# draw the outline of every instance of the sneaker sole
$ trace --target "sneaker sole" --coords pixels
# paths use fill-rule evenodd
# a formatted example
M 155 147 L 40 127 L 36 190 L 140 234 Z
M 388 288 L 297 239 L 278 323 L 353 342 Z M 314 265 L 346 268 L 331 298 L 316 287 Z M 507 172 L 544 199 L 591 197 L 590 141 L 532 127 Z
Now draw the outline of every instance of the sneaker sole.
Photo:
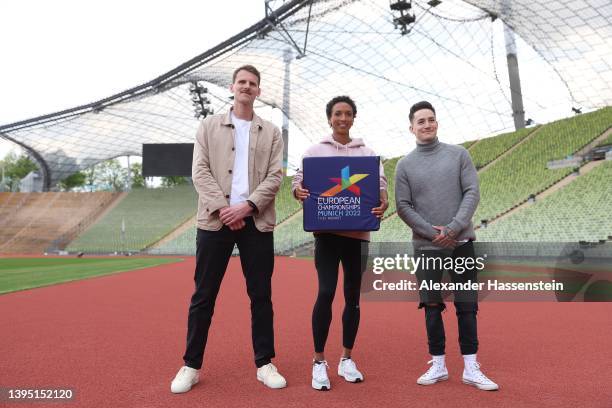
M 342 372 L 338 371 L 338 375 L 343 378 L 348 382 L 353 383 L 359 383 L 363 381 L 363 378 L 357 377 L 355 377 L 345 376 Z
M 448 375 L 444 375 L 446 376 L 439 377 L 435 379 L 431 380 L 422 380 L 418 379 L 417 382 L 417 384 L 426 386 L 435 384 L 438 382 L 448 380 L 449 376 Z
M 281 389 L 286 387 L 287 386 L 286 381 L 284 384 L 276 386 L 273 386 L 265 383 L 263 379 L 258 374 L 257 376 L 257 380 L 261 382 L 266 386 L 269 388 L 274 389 Z
M 171 385 L 171 392 L 174 394 L 180 394 L 185 393 L 190 391 L 194 385 L 198 384 L 199 380 L 197 380 L 186 389 L 184 390 L 174 390 Z
M 317 390 L 318 391 L 328 391 L 331 389 L 331 385 L 329 384 L 321 384 L 313 380 L 311 384 L 313 389 Z
M 499 389 L 499 385 L 485 385 L 474 382 L 469 380 L 463 379 L 462 378 L 462 382 L 465 384 L 473 386 L 481 390 L 488 391 L 495 391 Z

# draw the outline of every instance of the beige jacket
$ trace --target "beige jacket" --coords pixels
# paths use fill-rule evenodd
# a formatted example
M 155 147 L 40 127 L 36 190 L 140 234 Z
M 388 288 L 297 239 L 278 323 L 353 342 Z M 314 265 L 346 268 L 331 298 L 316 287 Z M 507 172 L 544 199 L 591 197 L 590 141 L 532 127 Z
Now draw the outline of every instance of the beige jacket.
M 197 228 L 205 230 L 216 231 L 221 229 L 223 225 L 219 218 L 218 210 L 229 205 L 232 180 L 232 171 L 235 157 L 234 144 L 234 130 L 229 113 L 209 116 L 202 121 L 196 135 L 192 167 L 193 184 L 199 195 L 197 219 Z M 261 231 L 273 231 L 276 221 L 274 203 L 283 177 L 282 166 L 283 144 L 281 133 L 276 126 L 254 114 L 250 130 L 248 167 L 249 171 L 249 200 L 257 206 L 257 211 L 253 217 L 256 228 Z

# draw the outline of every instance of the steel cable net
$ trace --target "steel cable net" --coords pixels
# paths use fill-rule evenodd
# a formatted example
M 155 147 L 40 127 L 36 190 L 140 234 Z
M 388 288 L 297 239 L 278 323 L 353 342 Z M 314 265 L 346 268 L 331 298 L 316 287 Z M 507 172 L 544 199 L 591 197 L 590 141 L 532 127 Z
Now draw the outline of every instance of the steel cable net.
M 257 105 L 259 114 L 280 124 L 283 109 L 290 120 L 289 167 L 296 168 L 305 147 L 330 133 L 325 114 L 325 103 L 334 96 L 345 94 L 355 98 L 359 110 L 351 135 L 361 137 L 383 157 L 395 157 L 412 149 L 415 143 L 409 134 L 407 112 L 412 103 L 425 99 L 436 105 L 440 126 L 439 136 L 446 142 L 457 143 L 514 129 L 506 63 L 506 40 L 504 36 L 504 23 L 516 32 L 525 114 L 539 123 L 569 115 L 574 105 L 588 110 L 608 105 L 612 103 L 612 38 L 612 6 L 606 1 L 444 1 L 434 7 L 424 1 L 413 1 L 411 11 L 417 20 L 404 33 L 392 23 L 397 14 L 390 10 L 388 0 L 322 0 L 288 2 L 293 6 L 287 13 L 271 14 L 268 22 L 232 41 L 232 45 L 207 54 L 171 79 L 154 84 L 144 90 L 77 113 L 0 127 L 1 136 L 31 148 L 46 164 L 50 186 L 77 170 L 114 157 L 141 154 L 143 143 L 192 143 L 198 122 L 194 119 L 189 84 L 195 81 L 204 81 L 215 113 L 225 112 L 231 105 L 228 89 L 234 68 L 247 63 L 257 66 L 262 73 L 262 94 Z M 282 104 L 288 78 L 289 104 Z

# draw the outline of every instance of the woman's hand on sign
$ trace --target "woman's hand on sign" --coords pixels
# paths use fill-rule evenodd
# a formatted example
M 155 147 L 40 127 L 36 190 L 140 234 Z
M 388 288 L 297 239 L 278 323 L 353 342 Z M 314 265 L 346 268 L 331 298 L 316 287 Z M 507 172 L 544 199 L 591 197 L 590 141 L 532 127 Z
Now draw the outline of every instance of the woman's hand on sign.
M 381 203 L 379 207 L 374 207 L 371 212 L 378 218 L 381 219 L 384 215 L 384 213 L 388 207 L 388 202 L 386 201 L 381 201 Z
M 385 211 L 387 210 L 389 206 L 388 202 L 387 193 L 385 190 L 381 190 L 380 197 L 380 204 L 378 207 L 374 207 L 371 212 L 375 216 L 381 220 L 384 215 Z
M 302 202 L 307 198 L 310 196 L 309 191 L 301 186 L 297 186 L 294 192 L 295 198 Z

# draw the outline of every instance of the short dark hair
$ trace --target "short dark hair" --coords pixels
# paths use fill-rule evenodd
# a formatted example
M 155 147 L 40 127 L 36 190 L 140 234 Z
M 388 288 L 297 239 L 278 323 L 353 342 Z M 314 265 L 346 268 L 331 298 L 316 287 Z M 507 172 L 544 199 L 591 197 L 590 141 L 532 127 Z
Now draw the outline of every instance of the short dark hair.
M 432 110 L 435 116 L 436 112 L 433 106 L 430 102 L 426 101 L 420 101 L 422 102 L 415 103 L 410 109 L 409 117 L 409 121 L 412 122 L 415 113 L 420 110 L 425 109 L 427 109 Z
M 350 105 L 352 109 L 353 113 L 353 117 L 356 117 L 357 113 L 357 108 L 355 102 L 348 96 L 342 95 L 344 96 L 337 96 L 333 98 L 327 103 L 326 108 L 326 114 L 328 119 L 330 119 L 332 115 L 332 111 L 335 104 L 340 103 L 346 103 Z
M 239 71 L 243 70 L 251 73 L 255 75 L 257 78 L 258 85 L 260 84 L 261 78 L 260 72 L 252 65 L 244 65 L 239 67 L 233 72 L 232 83 L 234 83 L 236 79 L 236 77 Z

